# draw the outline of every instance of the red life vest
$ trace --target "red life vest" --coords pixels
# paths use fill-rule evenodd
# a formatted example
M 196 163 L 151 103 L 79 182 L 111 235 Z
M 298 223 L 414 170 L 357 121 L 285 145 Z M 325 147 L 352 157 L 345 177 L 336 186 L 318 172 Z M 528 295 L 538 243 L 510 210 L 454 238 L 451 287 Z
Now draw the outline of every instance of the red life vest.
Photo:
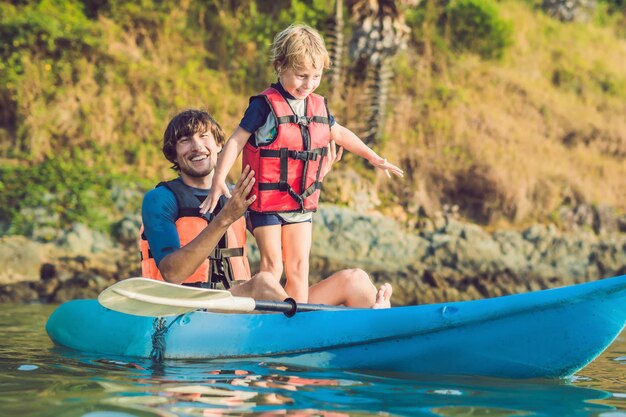
M 246 234 L 245 221 L 243 217 L 230 226 L 214 250 L 193 274 L 185 278 L 183 284 L 209 283 L 208 287 L 217 288 L 221 283 L 227 290 L 233 280 L 248 280 L 251 275 L 246 253 Z M 208 224 L 209 220 L 199 212 L 199 200 L 188 187 L 179 179 L 161 183 L 157 186 L 165 186 L 175 194 L 178 205 L 178 218 L 175 223 L 179 236 L 181 247 L 186 245 L 194 239 Z M 142 276 L 162 281 L 164 280 L 151 253 L 142 225 L 140 233 L 140 243 Z M 225 202 L 225 198 L 220 200 L 215 212 L 216 214 Z
M 282 94 L 274 88 L 269 88 L 259 95 L 266 99 L 277 122 L 277 136 L 271 143 L 257 147 L 248 142 L 243 149 L 243 167 L 249 165 L 255 172 L 255 181 L 252 192 L 257 198 L 249 208 L 254 211 L 267 213 L 288 212 L 307 212 L 316 210 L 322 186 L 322 172 L 330 136 L 329 112 L 324 98 L 316 94 L 311 94 L 306 98 L 305 107 L 306 116 L 298 117 Z

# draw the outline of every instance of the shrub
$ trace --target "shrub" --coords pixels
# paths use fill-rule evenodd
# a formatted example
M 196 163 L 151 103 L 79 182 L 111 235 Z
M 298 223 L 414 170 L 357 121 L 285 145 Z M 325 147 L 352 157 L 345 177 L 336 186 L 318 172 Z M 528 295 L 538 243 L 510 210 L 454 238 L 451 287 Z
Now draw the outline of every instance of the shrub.
M 450 39 L 453 48 L 460 51 L 467 51 L 479 54 L 482 58 L 493 59 L 498 59 L 502 57 L 506 49 L 512 43 L 512 27 L 511 22 L 505 20 L 500 17 L 497 5 L 490 0 L 455 0 L 448 5 L 447 10 Z
M 0 223 L 1 227 L 0 234 L 19 234 L 30 236 L 40 227 L 51 227 L 55 229 L 62 229 L 74 222 L 84 223 L 96 230 L 107 231 L 113 214 L 115 184 L 121 180 L 121 176 L 112 174 L 107 168 L 100 166 L 89 166 L 84 155 L 79 152 L 70 153 L 66 152 L 33 167 L 15 166 L 0 166 Z M 137 211 L 140 201 L 136 201 L 134 207 Z

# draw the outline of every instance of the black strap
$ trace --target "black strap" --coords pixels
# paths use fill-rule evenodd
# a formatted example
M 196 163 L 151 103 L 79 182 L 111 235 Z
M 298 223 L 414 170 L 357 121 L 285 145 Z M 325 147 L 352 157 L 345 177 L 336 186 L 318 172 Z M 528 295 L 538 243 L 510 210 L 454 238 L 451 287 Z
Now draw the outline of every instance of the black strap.
M 260 156 L 265 157 L 277 157 L 281 158 L 280 178 L 279 182 L 271 183 L 259 183 L 258 186 L 259 191 L 277 190 L 289 193 L 292 198 L 298 202 L 304 211 L 304 200 L 318 190 L 322 190 L 322 183 L 320 180 L 321 172 L 323 164 L 323 160 L 329 150 L 325 147 L 316 149 L 309 151 L 291 151 L 286 148 L 282 148 L 279 150 L 261 150 Z M 287 181 L 287 166 L 289 157 L 298 156 L 294 154 L 306 154 L 306 160 L 317 160 L 318 157 L 321 158 L 316 174 L 316 178 L 314 182 L 300 194 L 296 193 Z
M 184 217 L 202 217 L 199 206 L 195 208 L 189 207 L 187 208 L 180 208 L 178 214 L 179 212 L 179 218 Z
M 279 150 L 280 156 L 280 174 L 279 181 L 283 188 L 288 187 L 288 176 L 289 154 L 289 150 L 286 148 L 282 148 Z
M 148 259 L 152 259 L 154 258 L 152 252 L 150 251 L 152 250 L 148 248 Z M 143 261 L 144 259 L 143 254 L 144 253 L 140 251 L 140 260 Z
M 210 255 L 209 254 L 209 259 L 214 260 L 221 260 L 225 258 L 243 256 L 244 252 L 243 247 L 233 248 L 222 248 L 216 247 Z
M 298 124 L 302 126 L 307 126 L 311 123 L 320 123 L 330 125 L 330 121 L 328 117 L 318 116 L 313 116 L 309 117 L 305 116 L 287 115 L 289 116 L 285 116 L 277 117 L 277 124 L 284 124 L 291 123 Z
M 287 186 L 288 187 L 281 187 L 281 183 L 259 183 L 259 191 L 282 191 L 289 192 L 291 187 Z M 324 184 L 320 181 L 313 182 L 301 195 L 295 194 L 302 198 L 306 198 L 312 194 L 317 190 L 321 190 L 323 185 Z
M 302 198 L 305 199 L 311 195 L 318 190 L 321 190 L 324 184 L 320 181 L 316 181 L 310 185 L 301 195 Z
M 320 157 L 324 157 L 327 153 L 327 148 L 318 148 L 311 150 L 300 151 L 290 150 L 287 148 L 283 148 L 274 150 L 262 149 L 260 151 L 260 157 L 277 158 L 282 158 L 286 151 L 286 156 L 292 159 L 305 161 L 308 160 L 316 160 Z
M 328 148 L 324 147 L 326 148 L 322 148 L 321 157 L 320 163 L 319 163 L 315 181 L 307 190 L 305 190 L 303 194 L 306 194 L 305 198 L 312 194 L 317 190 L 321 190 L 322 188 L 322 184 L 320 179 L 324 160 L 328 152 Z M 314 184 L 315 185 L 315 189 L 311 190 L 311 188 Z

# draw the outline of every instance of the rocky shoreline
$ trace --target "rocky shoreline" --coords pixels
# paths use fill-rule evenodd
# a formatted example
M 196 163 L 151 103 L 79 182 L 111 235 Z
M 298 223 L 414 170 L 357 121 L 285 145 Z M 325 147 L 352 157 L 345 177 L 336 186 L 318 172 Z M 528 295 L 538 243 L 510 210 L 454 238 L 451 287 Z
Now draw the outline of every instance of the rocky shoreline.
M 626 274 L 626 233 L 621 229 L 598 233 L 592 230 L 560 231 L 553 225 L 535 225 L 520 231 L 497 231 L 490 234 L 476 225 L 443 218 L 417 230 L 407 230 L 394 221 L 381 215 L 368 215 L 336 206 L 324 205 L 315 217 L 311 260 L 312 282 L 342 268 L 358 267 L 367 271 L 377 283 L 391 282 L 394 287 L 394 305 L 401 305 L 475 299 L 537 290 Z M 92 231 L 78 223 L 54 242 L 43 243 L 21 236 L 0 236 L 0 303 L 57 303 L 78 298 L 94 298 L 106 287 L 121 279 L 140 275 L 139 257 L 136 241 L 139 220 L 134 216 L 120 222 L 116 239 Z M 258 261 L 258 252 L 252 242 L 248 245 L 253 268 Z

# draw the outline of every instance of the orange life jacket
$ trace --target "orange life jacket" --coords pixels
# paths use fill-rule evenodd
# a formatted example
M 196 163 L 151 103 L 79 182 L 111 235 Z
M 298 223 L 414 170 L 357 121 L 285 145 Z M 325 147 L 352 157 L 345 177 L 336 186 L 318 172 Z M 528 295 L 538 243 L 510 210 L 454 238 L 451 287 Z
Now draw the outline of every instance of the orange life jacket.
M 251 275 L 246 252 L 246 234 L 245 221 L 243 217 L 230 226 L 216 247 L 209 256 L 198 268 L 194 273 L 184 279 L 183 284 L 209 283 L 208 287 L 217 288 L 221 283 L 227 290 L 233 280 L 248 280 Z M 178 217 L 175 223 L 179 236 L 181 247 L 186 245 L 194 239 L 208 224 L 211 219 L 199 213 L 199 199 L 179 178 L 171 181 L 161 183 L 156 186 L 164 186 L 171 190 L 175 196 L 178 204 Z M 151 253 L 142 225 L 140 235 L 140 243 L 142 276 L 158 280 L 164 280 Z M 223 198 L 215 209 L 216 215 L 227 199 Z
M 316 210 L 322 186 L 322 172 L 330 136 L 329 112 L 324 98 L 316 94 L 310 94 L 305 101 L 305 116 L 299 118 L 280 92 L 270 87 L 259 95 L 266 99 L 277 122 L 277 137 L 268 144 L 257 147 L 248 142 L 243 149 L 243 167 L 249 165 L 255 172 L 255 181 L 252 192 L 257 198 L 248 209 L 258 212 L 272 213 L 283 212 L 307 212 Z

